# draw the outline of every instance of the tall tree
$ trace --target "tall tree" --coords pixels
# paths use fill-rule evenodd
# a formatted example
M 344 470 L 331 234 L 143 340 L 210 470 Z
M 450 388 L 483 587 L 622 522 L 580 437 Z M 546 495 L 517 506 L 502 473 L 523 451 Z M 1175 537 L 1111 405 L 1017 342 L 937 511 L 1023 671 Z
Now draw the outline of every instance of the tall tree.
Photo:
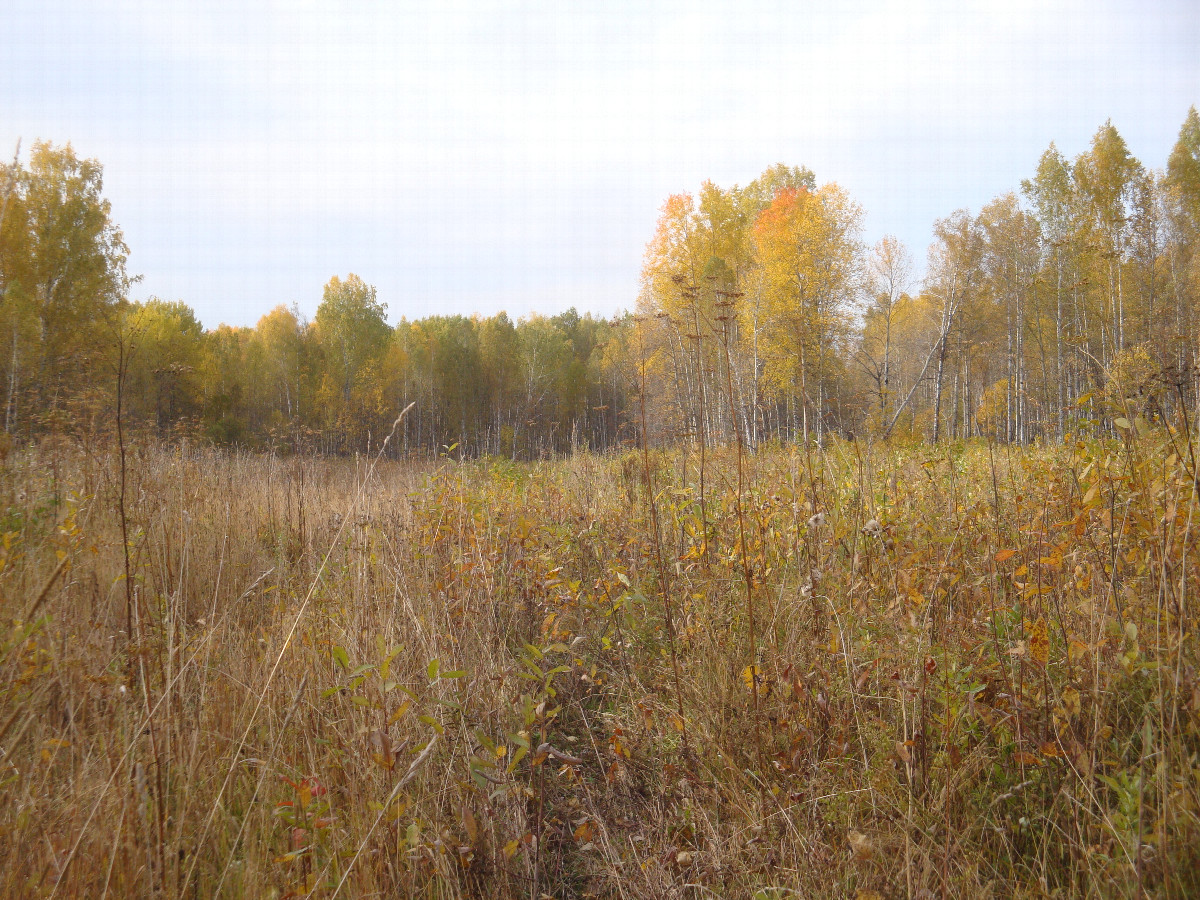
M 1036 281 L 1040 273 L 1040 235 L 1037 220 L 1020 208 L 1016 195 L 1008 192 L 983 207 L 978 218 L 981 240 L 982 286 L 1004 325 L 1005 421 L 1005 438 L 1023 443 L 1029 436 L 1029 412 L 1030 396 L 1027 366 L 1027 339 L 1031 330 L 1040 337 L 1034 302 Z
M 1049 280 L 1053 285 L 1054 349 L 1055 418 L 1058 437 L 1063 439 L 1066 427 L 1066 407 L 1079 395 L 1078 378 L 1073 376 L 1077 369 L 1070 358 L 1064 360 L 1064 349 L 1077 340 L 1075 324 L 1079 315 L 1068 317 L 1067 301 L 1078 294 L 1079 282 L 1077 277 L 1079 248 L 1076 193 L 1070 164 L 1052 143 L 1040 159 L 1035 177 L 1022 181 L 1022 191 L 1032 203 L 1039 223 L 1043 246 L 1044 266 L 1050 267 Z M 1077 309 L 1078 304 L 1071 303 L 1071 308 Z
M 959 326 L 962 315 L 976 295 L 981 278 L 982 236 L 977 222 L 962 209 L 939 221 L 935 224 L 935 243 L 931 246 L 926 283 L 929 294 L 936 299 L 936 336 L 925 365 L 927 369 L 931 360 L 935 362 L 932 439 L 936 443 L 942 434 L 942 400 L 951 336 Z
M 356 380 L 366 365 L 382 354 L 391 332 L 386 320 L 386 304 L 378 301 L 375 287 L 367 284 L 352 272 L 344 281 L 335 276 L 326 284 L 322 301 L 316 313 L 315 324 L 320 339 L 345 401 L 349 400 Z
M 95 160 L 80 159 L 69 144 L 59 149 L 47 142 L 36 142 L 32 148 L 28 170 L 19 168 L 0 228 L 0 286 L 3 318 L 9 342 L 6 428 L 13 429 L 17 421 L 19 395 L 27 394 L 30 409 L 50 409 L 87 384 L 83 360 L 97 361 L 104 347 L 103 316 L 123 299 L 131 281 L 126 272 L 127 249 L 120 230 L 111 220 L 111 205 L 103 195 L 102 166 Z
M 1146 175 L 1141 163 L 1132 156 L 1123 138 L 1109 120 L 1096 132 L 1089 150 L 1079 156 L 1074 165 L 1075 182 L 1082 204 L 1084 235 L 1092 252 L 1093 270 L 1097 283 L 1104 285 L 1104 292 L 1100 297 L 1101 352 L 1104 364 L 1125 347 L 1126 303 L 1123 274 L 1137 194 Z
M 1175 365 L 1181 370 L 1187 368 L 1190 360 L 1191 367 L 1200 371 L 1200 336 L 1196 328 L 1200 311 L 1200 116 L 1194 105 L 1189 110 L 1168 160 L 1165 182 L 1166 200 L 1168 209 L 1167 222 L 1172 233 L 1167 250 L 1170 268 L 1170 283 L 1174 306 L 1176 357 Z M 1193 378 L 1193 389 L 1200 393 L 1200 373 Z
M 279 305 L 261 318 L 256 325 L 254 339 L 264 359 L 264 373 L 273 393 L 269 409 L 277 414 L 279 421 L 272 424 L 279 425 L 293 420 L 303 412 L 301 386 L 304 352 L 305 326 L 297 309 Z
M 201 367 L 205 336 L 203 328 L 190 307 L 180 301 L 166 301 L 153 298 L 143 303 L 132 305 L 127 311 L 130 325 L 129 333 L 135 335 L 128 374 L 128 403 L 131 414 L 152 425 L 160 436 L 165 436 L 176 423 L 201 412 L 204 372 Z
M 809 410 L 815 411 L 818 434 L 823 429 L 825 397 L 830 378 L 837 372 L 850 324 L 850 317 L 861 283 L 860 209 L 836 184 L 827 184 L 816 191 L 784 189 L 758 218 L 753 232 L 764 281 L 764 312 L 763 337 L 766 379 L 775 391 L 795 391 L 800 399 L 802 430 L 806 440 L 809 432 Z
M 867 292 L 869 304 L 864 316 L 863 329 L 864 340 L 860 341 L 858 357 L 874 383 L 878 401 L 880 426 L 886 422 L 893 392 L 892 375 L 892 324 L 897 305 L 906 294 L 910 284 L 913 265 L 911 255 L 905 246 L 895 236 L 887 235 L 876 244 L 867 260 Z

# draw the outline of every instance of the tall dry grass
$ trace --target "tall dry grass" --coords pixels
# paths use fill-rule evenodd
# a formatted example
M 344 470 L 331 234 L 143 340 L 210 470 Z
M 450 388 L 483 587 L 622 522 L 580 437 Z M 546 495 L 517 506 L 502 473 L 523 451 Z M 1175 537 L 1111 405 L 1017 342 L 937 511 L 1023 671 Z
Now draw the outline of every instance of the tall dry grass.
M 0 894 L 7 896 L 855 897 L 1194 896 L 1200 891 L 1200 683 L 1197 679 L 1198 512 L 1195 473 L 1179 442 L 1131 428 L 1123 442 L 1021 450 L 974 445 L 892 448 L 839 442 L 811 452 L 776 447 L 745 458 L 741 494 L 735 452 L 708 447 L 704 499 L 695 456 L 650 452 L 631 461 L 594 455 L 535 465 L 282 458 L 194 449 L 135 447 L 126 463 L 134 624 L 127 630 L 116 455 L 48 445 L 9 456 L 0 479 Z M 746 569 L 757 618 L 757 651 L 749 650 Z M 665 623 L 664 584 L 674 618 L 674 643 Z

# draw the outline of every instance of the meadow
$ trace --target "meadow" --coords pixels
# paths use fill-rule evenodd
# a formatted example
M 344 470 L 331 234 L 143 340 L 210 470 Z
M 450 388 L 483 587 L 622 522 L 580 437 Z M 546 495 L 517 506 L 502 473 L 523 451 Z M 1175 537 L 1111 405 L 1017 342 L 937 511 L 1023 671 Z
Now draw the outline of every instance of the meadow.
M 538 463 L 276 455 L 135 442 L 126 453 L 63 440 L 9 451 L 0 479 L 0 893 L 5 897 L 756 897 L 1183 897 L 1200 895 L 1200 710 L 1196 459 L 1186 436 L 1119 419 L 1120 439 L 1031 447 L 971 443 L 893 445 L 832 439 L 824 445 L 710 449 L 587 454 Z

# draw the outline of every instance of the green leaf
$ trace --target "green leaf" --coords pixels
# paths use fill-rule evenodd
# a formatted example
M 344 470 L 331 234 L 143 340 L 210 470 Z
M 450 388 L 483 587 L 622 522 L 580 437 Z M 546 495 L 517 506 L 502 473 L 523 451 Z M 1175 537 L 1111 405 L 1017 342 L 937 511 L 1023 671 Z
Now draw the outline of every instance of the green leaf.
M 331 652 L 333 659 L 344 669 L 349 669 L 349 657 L 345 649 L 340 646 L 334 646 Z
M 427 675 L 431 681 L 437 678 L 440 670 L 440 662 L 438 658 L 433 658 L 429 663 L 427 667 Z

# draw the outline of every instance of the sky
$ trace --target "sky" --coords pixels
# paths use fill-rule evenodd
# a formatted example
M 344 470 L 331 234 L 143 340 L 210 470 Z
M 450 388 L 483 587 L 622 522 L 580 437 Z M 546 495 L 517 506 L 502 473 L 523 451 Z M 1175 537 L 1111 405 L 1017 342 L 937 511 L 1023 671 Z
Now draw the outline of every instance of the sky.
M 1051 142 L 1073 159 L 1109 118 L 1145 166 L 1163 168 L 1190 105 L 1200 105 L 1200 2 L 902 0 L 749 0 L 496 2 L 451 0 L 202 0 L 3 0 L 0 17 L 0 157 L 42 138 L 104 165 L 104 191 L 130 248 L 129 271 L 142 276 L 131 297 L 184 300 L 206 326 L 250 324 L 281 303 L 313 316 L 327 280 L 353 272 L 375 286 L 393 321 L 436 314 L 555 314 L 569 307 L 605 316 L 635 306 L 641 257 L 665 198 L 710 180 L 722 186 L 747 183 L 773 163 L 809 166 L 820 182 L 837 181 L 865 209 L 864 241 L 896 234 L 922 264 L 935 220 L 1018 188 Z

